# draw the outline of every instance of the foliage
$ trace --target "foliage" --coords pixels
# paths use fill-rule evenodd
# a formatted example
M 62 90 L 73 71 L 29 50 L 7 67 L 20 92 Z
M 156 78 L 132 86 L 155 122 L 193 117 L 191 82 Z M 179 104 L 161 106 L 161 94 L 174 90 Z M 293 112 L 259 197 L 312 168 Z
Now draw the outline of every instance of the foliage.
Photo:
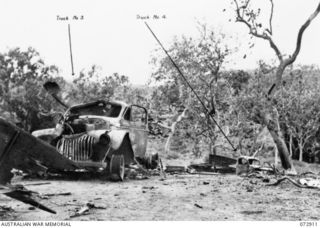
M 227 112 L 229 108 L 229 100 L 231 96 L 238 93 L 242 89 L 242 85 L 248 79 L 246 74 L 242 71 L 242 75 L 235 73 L 227 74 L 221 71 L 226 60 L 233 50 L 225 45 L 223 41 L 226 37 L 223 33 L 216 33 L 212 30 L 208 29 L 206 25 L 200 25 L 200 37 L 196 39 L 189 38 L 184 36 L 180 38 L 175 38 L 168 50 L 171 56 L 184 74 L 184 75 L 208 110 L 220 124 L 226 125 L 224 121 L 228 121 Z M 156 71 L 151 75 L 155 83 L 161 84 L 153 92 L 151 101 L 158 103 L 154 106 L 156 113 L 171 113 L 174 117 L 186 107 L 188 110 L 188 120 L 181 122 L 178 127 L 184 136 L 194 139 L 196 143 L 203 140 L 213 146 L 218 136 L 218 131 L 217 127 L 208 116 L 207 110 L 205 110 L 197 98 L 190 89 L 184 80 L 173 65 L 168 57 L 159 58 L 159 53 L 156 52 L 152 62 Z
M 127 76 L 121 75 L 115 73 L 109 76 L 102 76 L 100 67 L 93 65 L 89 71 L 84 71 L 84 70 L 80 72 L 79 76 L 74 78 L 68 90 L 67 97 L 70 103 L 74 104 L 88 102 L 93 101 L 99 99 L 109 99 L 117 94 L 121 90 L 123 94 L 127 90 L 129 80 Z
M 279 116 L 279 122 L 281 129 L 284 133 L 286 142 L 291 151 L 293 158 L 302 160 L 303 154 L 308 155 L 315 152 L 319 139 L 318 139 L 320 124 L 319 120 L 320 106 L 320 99 L 318 92 L 320 85 L 320 80 L 318 76 L 320 72 L 319 69 L 312 66 L 298 66 L 285 71 L 284 78 L 283 89 L 277 94 L 272 104 Z M 234 115 L 238 123 L 233 125 L 243 129 L 245 123 L 262 124 L 263 117 L 259 115 L 269 108 L 270 103 L 267 98 L 267 89 L 273 83 L 271 78 L 273 71 L 266 71 L 265 68 L 274 69 L 260 61 L 260 68 L 253 72 L 248 82 L 241 91 L 238 96 L 233 99 L 231 104 Z M 239 133 L 240 129 L 234 128 L 233 129 Z
M 58 69 L 54 66 L 47 66 L 40 57 L 38 52 L 32 48 L 25 51 L 23 51 L 18 48 L 14 48 L 5 53 L 0 54 L 0 98 L 1 110 L 7 118 L 14 122 L 19 122 L 22 127 L 26 130 L 31 131 L 40 126 L 39 125 L 41 116 L 39 114 L 39 110 L 49 110 L 52 108 L 52 104 L 45 101 L 46 95 L 42 88 L 43 82 L 54 78 L 61 80 L 63 79 L 57 77 Z
M 57 111 L 65 111 L 62 107 L 56 103 L 54 99 L 43 89 L 43 84 L 48 81 L 56 81 L 62 89 L 62 97 L 69 105 L 93 101 L 97 99 L 121 98 L 129 97 L 128 93 L 129 91 L 128 85 L 129 81 L 127 76 L 121 75 L 115 73 L 110 76 L 101 76 L 100 69 L 95 65 L 88 71 L 83 71 L 70 83 L 59 77 L 58 67 L 46 65 L 37 51 L 31 48 L 25 51 L 16 48 L 10 50 L 6 53 L 0 54 L 0 106 L 1 116 L 11 121 L 16 123 L 27 131 L 31 131 L 42 128 L 46 128 L 54 126 L 54 120 L 52 114 Z

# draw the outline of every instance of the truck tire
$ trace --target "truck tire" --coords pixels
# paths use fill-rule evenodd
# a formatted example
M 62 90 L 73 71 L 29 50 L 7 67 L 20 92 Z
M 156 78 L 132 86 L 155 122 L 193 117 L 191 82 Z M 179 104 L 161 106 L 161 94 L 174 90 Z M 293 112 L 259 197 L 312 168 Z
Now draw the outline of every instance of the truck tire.
M 110 160 L 110 165 L 109 169 L 110 173 L 110 179 L 113 181 L 123 181 L 124 179 L 125 168 L 124 157 L 123 155 L 112 155 L 111 159 Z

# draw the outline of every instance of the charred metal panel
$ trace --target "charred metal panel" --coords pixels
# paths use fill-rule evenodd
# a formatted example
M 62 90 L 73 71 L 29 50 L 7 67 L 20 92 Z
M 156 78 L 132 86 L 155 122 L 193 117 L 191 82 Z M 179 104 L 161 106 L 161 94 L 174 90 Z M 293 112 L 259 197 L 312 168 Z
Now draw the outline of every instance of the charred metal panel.
M 55 148 L 40 140 L 19 128 L 1 118 L 0 119 L 0 184 L 5 184 L 10 182 L 11 176 L 11 172 L 12 168 L 21 169 L 21 170 L 30 169 L 32 170 L 32 167 L 27 167 L 31 160 L 33 165 L 35 160 L 40 164 L 50 169 L 61 170 L 74 170 L 78 168 L 76 164 L 70 160 L 61 155 Z

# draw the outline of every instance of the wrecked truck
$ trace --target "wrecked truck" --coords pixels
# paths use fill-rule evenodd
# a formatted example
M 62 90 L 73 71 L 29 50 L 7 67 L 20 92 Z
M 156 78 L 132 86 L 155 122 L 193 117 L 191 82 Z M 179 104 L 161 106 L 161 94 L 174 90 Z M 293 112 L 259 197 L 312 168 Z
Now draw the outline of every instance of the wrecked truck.
M 56 169 L 51 169 L 47 170 L 47 165 L 43 166 L 41 162 L 33 162 L 31 172 L 39 170 L 43 172 L 50 171 L 54 173 L 73 171 L 80 172 L 99 172 L 113 180 L 120 181 L 124 180 L 125 168 L 135 165 L 141 168 L 149 168 L 153 169 L 157 167 L 159 159 L 158 155 L 152 155 L 146 156 L 147 149 L 148 129 L 148 114 L 146 108 L 134 104 L 130 105 L 120 101 L 98 100 L 87 103 L 69 106 L 57 96 L 60 91 L 60 87 L 57 83 L 49 81 L 43 85 L 46 91 L 61 105 L 65 108 L 65 113 L 54 112 L 49 114 L 56 116 L 56 126 L 52 128 L 33 131 L 32 136 L 38 139 L 36 142 L 40 140 L 48 145 L 50 149 L 55 148 L 55 152 L 60 154 L 66 159 L 73 162 L 77 167 L 70 170 L 68 167 Z M 3 138 L 6 136 L 6 132 L 2 130 Z M 20 138 L 19 144 L 23 145 Z M 21 130 L 14 130 L 19 132 Z
M 60 154 L 76 163 L 81 168 L 94 171 L 105 170 L 109 173 L 112 180 L 123 180 L 124 176 L 125 166 L 145 159 L 147 145 L 148 127 L 147 111 L 144 107 L 137 105 L 129 105 L 123 102 L 99 100 L 89 103 L 71 106 L 65 113 L 55 128 L 39 130 L 32 132 L 32 135 L 47 142 L 56 148 Z
M 21 185 L 12 185 L 11 181 L 14 169 L 30 172 L 45 171 L 54 173 L 69 172 L 95 171 L 100 172 L 108 176 L 113 180 L 123 180 L 126 165 L 135 164 L 140 164 L 138 160 L 150 160 L 155 155 L 145 159 L 147 142 L 147 113 L 146 109 L 137 105 L 128 105 L 122 102 L 112 102 L 99 100 L 94 102 L 70 107 L 65 113 L 62 118 L 57 124 L 55 128 L 34 131 L 32 135 L 19 128 L 0 117 L 0 193 L 33 206 L 51 213 L 57 213 L 39 202 L 39 194 L 28 190 Z
M 25 172 L 33 172 L 42 171 L 54 173 L 79 172 L 99 172 L 114 180 L 120 181 L 124 179 L 125 167 L 129 167 L 134 164 L 141 168 L 156 168 L 158 165 L 159 157 L 155 155 L 146 156 L 148 129 L 148 116 L 147 111 L 144 107 L 137 105 L 131 105 L 118 101 L 99 100 L 69 107 L 60 100 L 57 95 L 59 88 L 56 83 L 46 83 L 44 86 L 57 102 L 64 106 L 66 110 L 64 114 L 61 114 L 55 128 L 45 129 L 35 131 L 30 134 L 5 120 L 0 117 L 0 193 L 4 194 L 10 197 L 32 205 L 48 212 L 55 213 L 54 211 L 39 203 L 37 194 L 24 188 L 22 185 L 11 185 L 12 173 L 14 169 L 21 170 Z

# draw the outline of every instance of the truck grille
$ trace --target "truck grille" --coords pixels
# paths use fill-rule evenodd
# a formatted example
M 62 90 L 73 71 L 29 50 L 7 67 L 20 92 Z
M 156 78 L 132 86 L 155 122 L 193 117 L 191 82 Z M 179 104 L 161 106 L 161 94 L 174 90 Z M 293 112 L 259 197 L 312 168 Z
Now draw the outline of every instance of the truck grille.
M 90 159 L 93 153 L 93 146 L 95 142 L 95 138 L 86 134 L 76 134 L 78 135 L 65 136 L 58 142 L 57 147 L 58 151 L 63 155 L 68 158 L 74 161 L 85 161 Z

